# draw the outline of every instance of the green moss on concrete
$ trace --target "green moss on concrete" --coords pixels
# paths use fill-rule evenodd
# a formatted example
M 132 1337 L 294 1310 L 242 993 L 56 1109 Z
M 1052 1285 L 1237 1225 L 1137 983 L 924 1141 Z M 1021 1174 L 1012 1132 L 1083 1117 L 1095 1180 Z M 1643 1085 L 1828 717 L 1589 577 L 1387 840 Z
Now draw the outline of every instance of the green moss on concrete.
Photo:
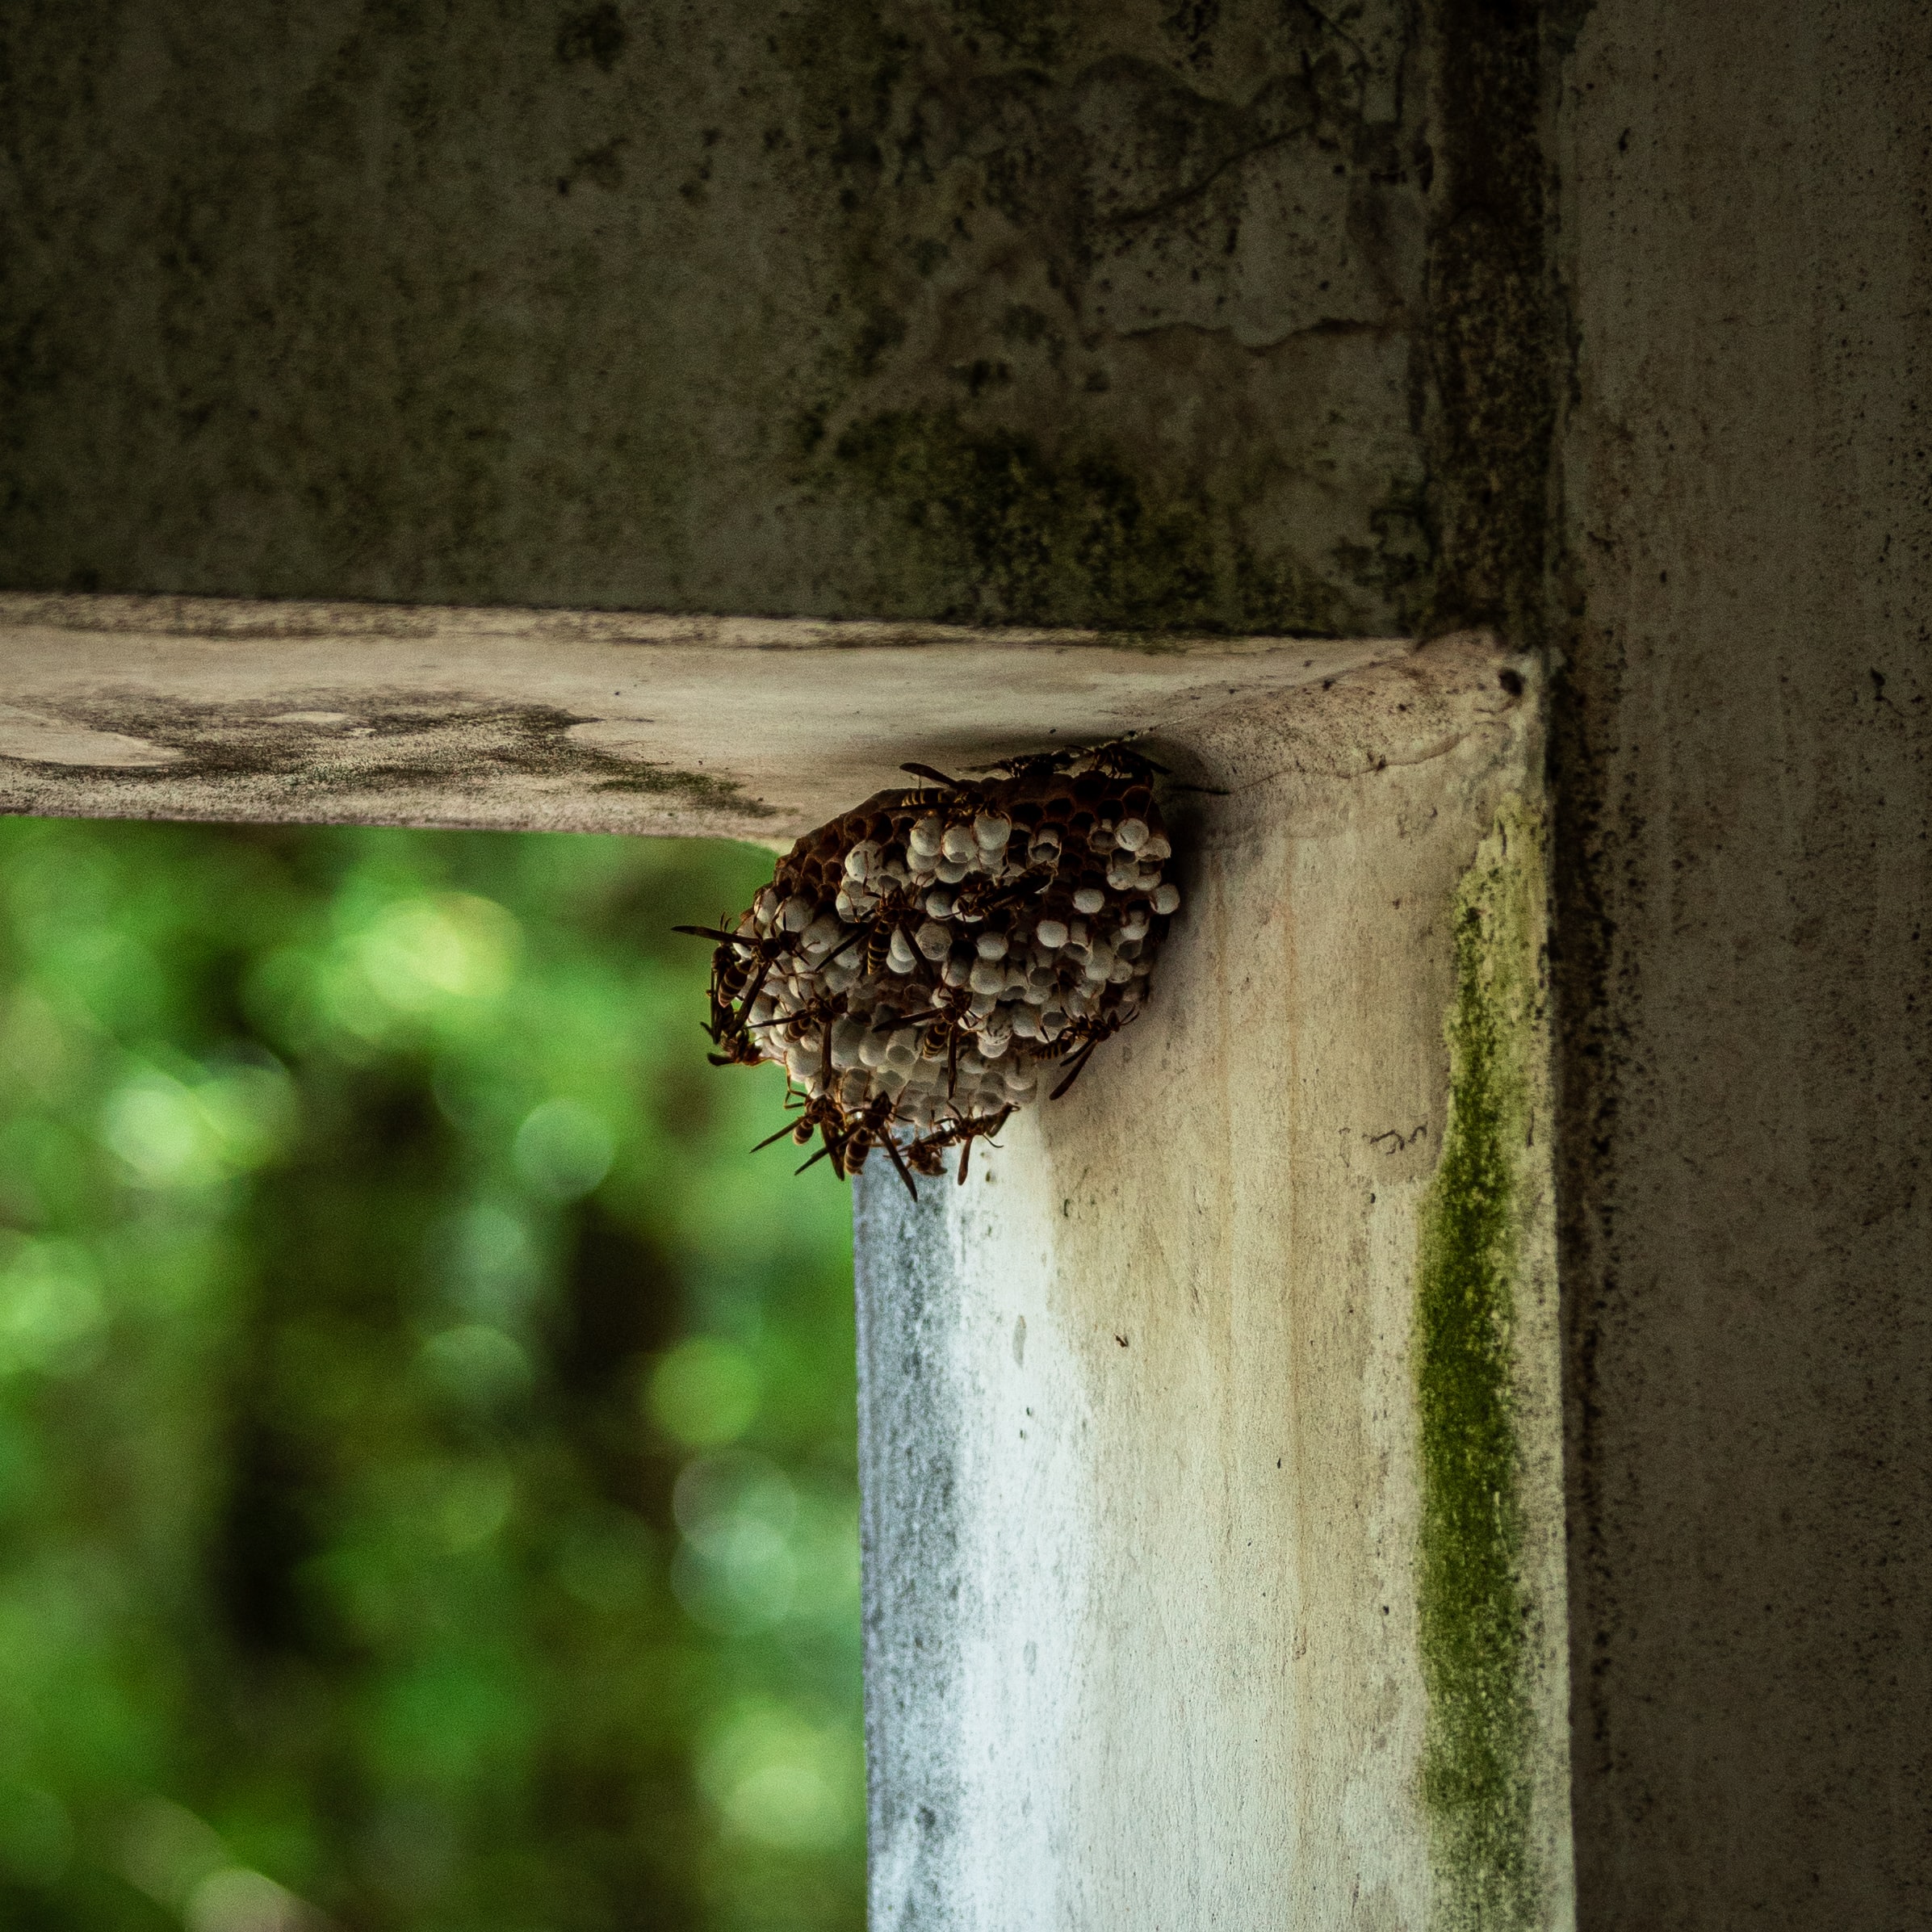
M 838 438 L 832 454 L 842 486 L 862 489 L 886 510 L 895 531 L 891 547 L 929 585 L 960 587 L 936 614 L 949 621 L 1066 623 L 1107 630 L 1225 631 L 1329 635 L 1347 631 L 1352 614 L 1332 588 L 1289 565 L 1268 568 L 1231 537 L 1226 517 L 1203 497 L 1160 497 L 1144 477 L 1112 453 L 1093 450 L 1056 461 L 1024 434 L 970 427 L 955 410 L 882 411 L 854 425 Z
M 1198 626 L 1211 614 L 1215 584 L 1204 517 L 1193 507 L 1154 508 L 1125 468 L 1102 457 L 1079 459 L 1062 470 L 1048 461 L 1032 439 L 1008 432 L 975 433 L 949 412 L 903 411 L 883 413 L 856 425 L 840 439 L 835 453 L 849 475 L 893 505 L 908 541 L 932 553 L 935 564 L 964 568 L 973 582 L 977 609 L 947 614 L 969 618 L 1083 611 L 1089 623 Z
M 597 781 L 592 789 L 601 792 L 622 792 L 679 796 L 694 807 L 753 819 L 774 816 L 776 807 L 744 795 L 741 782 L 653 764 L 627 769 L 622 775 Z
M 1338 544 L 1334 555 L 1338 567 L 1356 587 L 1382 595 L 1407 622 L 1415 622 L 1431 586 L 1436 548 L 1431 512 L 1426 490 L 1417 479 L 1393 480 L 1381 501 L 1370 509 L 1367 518 L 1371 539 L 1366 544 Z
M 1543 870 L 1539 823 L 1520 800 L 1510 802 L 1459 887 L 1453 908 L 1455 991 L 1445 1029 L 1450 1058 L 1450 1099 L 1443 1153 L 1422 1214 L 1416 1323 L 1423 1498 L 1419 1589 L 1423 1660 L 1428 1702 L 1422 1775 L 1435 1875 L 1431 1922 L 1446 1932 L 1511 1932 L 1540 1923 L 1541 1881 L 1533 1850 L 1528 1595 L 1521 1573 L 1524 1536 L 1512 1335 L 1527 1191 L 1523 1176 L 1542 1013 Z
M 1041 0 L 954 0 L 950 10 L 969 36 L 988 36 L 1007 57 L 1047 66 L 1056 60 L 1067 35 L 1057 6 L 1041 4 Z

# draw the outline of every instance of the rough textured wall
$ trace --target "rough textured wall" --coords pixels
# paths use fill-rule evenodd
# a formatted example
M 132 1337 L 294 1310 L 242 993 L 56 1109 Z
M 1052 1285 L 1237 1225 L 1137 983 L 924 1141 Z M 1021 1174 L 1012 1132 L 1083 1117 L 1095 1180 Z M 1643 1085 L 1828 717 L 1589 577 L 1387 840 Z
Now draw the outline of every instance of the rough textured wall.
M 1735 1926 L 1905 1928 L 1932 1922 L 1932 1198 L 1926 1157 L 1932 1075 L 1932 489 L 1929 485 L 1932 13 L 1899 0 L 1759 0 L 1743 33 L 1735 7 L 1673 0 L 1602 0 L 1562 71 L 1563 266 L 1576 309 L 1575 401 L 1565 442 L 1574 598 L 1582 606 L 1559 760 L 1561 995 L 1568 1011 L 1565 1291 L 1571 1326 L 1576 1804 L 1580 1923 L 1596 1932 Z
M 1128 0 L 1100 7 L 1062 0 L 333 0 L 284 10 L 227 0 L 20 0 L 0 26 L 0 585 L 1383 634 L 1409 629 L 1432 597 L 1431 350 L 1421 325 L 1432 150 L 1406 0 Z
M 1071 1092 L 1012 1119 L 962 1185 L 924 1181 L 914 1206 L 888 1167 L 867 1167 L 858 1223 L 873 1926 L 878 1932 L 1569 1932 L 1571 1913 L 1559 1376 L 1542 972 L 1541 685 L 1533 664 L 1465 640 L 1268 701 L 1176 721 L 1151 742 L 1184 787 L 1170 794 L 1185 897 L 1142 1018 L 1096 1055 Z

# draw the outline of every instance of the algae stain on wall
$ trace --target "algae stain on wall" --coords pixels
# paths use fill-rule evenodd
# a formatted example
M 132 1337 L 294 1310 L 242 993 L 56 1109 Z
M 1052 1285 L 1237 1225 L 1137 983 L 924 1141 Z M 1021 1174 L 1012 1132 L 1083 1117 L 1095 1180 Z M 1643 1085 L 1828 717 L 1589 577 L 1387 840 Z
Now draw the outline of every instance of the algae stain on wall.
M 1431 1838 L 1431 1924 L 1446 1932 L 1511 1932 L 1561 1922 L 1567 1852 L 1561 1752 L 1561 1668 L 1550 1666 L 1552 1624 L 1560 1626 L 1560 1532 L 1548 1422 L 1554 1411 L 1554 1324 L 1544 1252 L 1549 1195 L 1537 1125 L 1546 1119 L 1545 890 L 1540 820 L 1529 804 L 1513 797 L 1502 806 L 1453 899 L 1454 991 L 1446 1022 L 1451 1089 L 1443 1151 L 1421 1213 L 1415 1335 L 1423 1496 L 1418 1589 L 1427 1704 L 1421 1789 Z

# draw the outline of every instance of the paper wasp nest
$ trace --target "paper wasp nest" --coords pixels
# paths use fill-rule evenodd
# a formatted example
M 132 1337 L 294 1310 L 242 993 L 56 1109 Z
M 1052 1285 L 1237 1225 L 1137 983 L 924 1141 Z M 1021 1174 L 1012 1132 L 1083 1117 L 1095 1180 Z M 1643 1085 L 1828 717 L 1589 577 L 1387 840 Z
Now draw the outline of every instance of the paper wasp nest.
M 682 928 L 715 939 L 710 1027 L 718 1064 L 782 1063 L 799 1117 L 788 1130 L 803 1146 L 817 1130 L 837 1172 L 854 1173 L 881 1146 L 911 1188 L 912 1172 L 936 1176 L 954 1147 L 963 1181 L 972 1140 L 991 1134 L 1047 1087 L 1063 1092 L 1099 1043 L 1136 1016 L 1148 992 L 1150 967 L 1180 895 L 1163 874 L 1171 855 L 1143 760 L 1119 747 L 1012 761 L 985 782 L 956 782 L 921 765 L 904 768 L 932 785 L 882 793 L 798 841 L 733 930 Z

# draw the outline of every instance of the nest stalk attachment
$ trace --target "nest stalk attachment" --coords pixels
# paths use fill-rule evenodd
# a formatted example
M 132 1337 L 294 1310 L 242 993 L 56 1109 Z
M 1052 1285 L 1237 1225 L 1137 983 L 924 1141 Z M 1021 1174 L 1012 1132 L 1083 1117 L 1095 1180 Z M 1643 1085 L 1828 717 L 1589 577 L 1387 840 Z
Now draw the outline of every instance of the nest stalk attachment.
M 963 1183 L 974 1140 L 991 1136 L 1055 1076 L 1054 1099 L 1070 1088 L 1098 1046 L 1137 1015 L 1148 992 L 1150 966 L 1180 897 L 1163 871 L 1171 856 L 1145 758 L 1119 745 L 1011 761 L 985 781 L 958 781 L 923 765 L 902 768 L 928 784 L 882 793 L 798 841 L 736 925 L 677 929 L 715 940 L 710 997 L 714 1064 L 782 1064 L 796 1120 L 769 1139 L 824 1142 L 804 1166 L 828 1157 L 841 1176 L 856 1173 L 878 1148 L 916 1195 L 915 1175 L 938 1176 L 955 1148 Z

